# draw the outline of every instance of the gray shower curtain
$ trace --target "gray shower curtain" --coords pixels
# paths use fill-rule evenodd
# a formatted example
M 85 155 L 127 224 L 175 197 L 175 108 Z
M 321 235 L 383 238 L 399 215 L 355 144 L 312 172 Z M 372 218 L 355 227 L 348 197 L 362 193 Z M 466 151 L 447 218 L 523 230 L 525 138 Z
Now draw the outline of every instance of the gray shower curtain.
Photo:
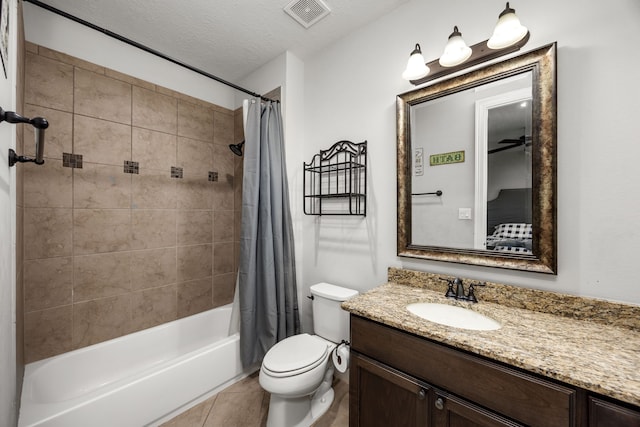
M 279 102 L 267 102 L 257 99 L 250 101 L 249 106 L 245 134 L 239 277 L 240 331 L 241 360 L 245 368 L 261 361 L 268 350 L 277 342 L 300 331 L 295 268 L 294 245 L 288 191 L 281 110 Z

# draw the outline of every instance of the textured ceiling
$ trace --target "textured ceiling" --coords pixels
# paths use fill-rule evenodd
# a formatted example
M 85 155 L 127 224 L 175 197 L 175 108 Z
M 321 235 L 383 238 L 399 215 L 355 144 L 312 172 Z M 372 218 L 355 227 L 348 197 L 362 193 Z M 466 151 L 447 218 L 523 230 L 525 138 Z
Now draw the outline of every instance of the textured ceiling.
M 338 40 L 357 28 L 382 16 L 408 0 L 324 0 L 331 10 L 330 14 L 307 30 L 283 11 L 290 0 L 79 0 L 40 0 L 44 3 L 142 44 L 173 58 L 232 82 L 238 81 L 287 50 L 291 51 L 302 59 L 322 48 Z

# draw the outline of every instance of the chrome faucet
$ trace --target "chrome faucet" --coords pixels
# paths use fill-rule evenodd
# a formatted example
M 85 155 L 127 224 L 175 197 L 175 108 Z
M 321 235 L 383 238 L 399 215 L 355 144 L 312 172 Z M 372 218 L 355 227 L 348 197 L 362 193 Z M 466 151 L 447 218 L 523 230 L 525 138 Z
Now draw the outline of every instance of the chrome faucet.
M 486 283 L 484 282 L 473 283 L 469 285 L 468 293 L 465 296 L 465 292 L 464 285 L 462 279 L 458 278 L 452 279 L 444 278 L 440 278 L 448 283 L 448 288 L 445 297 L 450 298 L 458 300 L 468 301 L 473 303 L 477 303 L 478 301 L 474 291 L 476 286 L 486 286 Z

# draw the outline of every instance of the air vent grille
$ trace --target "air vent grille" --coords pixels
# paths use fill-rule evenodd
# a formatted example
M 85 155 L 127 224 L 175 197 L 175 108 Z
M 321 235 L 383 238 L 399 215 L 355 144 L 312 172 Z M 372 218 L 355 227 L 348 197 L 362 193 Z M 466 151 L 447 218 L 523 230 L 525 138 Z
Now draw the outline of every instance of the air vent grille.
M 285 6 L 284 11 L 287 13 L 299 23 L 306 28 L 308 28 L 329 14 L 331 9 L 321 0 L 295 0 Z

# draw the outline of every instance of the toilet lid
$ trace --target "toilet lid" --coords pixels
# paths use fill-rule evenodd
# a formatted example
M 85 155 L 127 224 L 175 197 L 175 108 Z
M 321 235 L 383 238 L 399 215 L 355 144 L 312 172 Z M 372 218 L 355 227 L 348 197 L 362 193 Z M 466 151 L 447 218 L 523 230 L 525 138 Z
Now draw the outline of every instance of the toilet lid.
M 313 368 L 322 362 L 327 357 L 328 349 L 327 343 L 318 338 L 305 333 L 289 337 L 281 341 L 275 345 L 268 351 L 263 360 L 262 366 L 276 376 L 297 374 Z

